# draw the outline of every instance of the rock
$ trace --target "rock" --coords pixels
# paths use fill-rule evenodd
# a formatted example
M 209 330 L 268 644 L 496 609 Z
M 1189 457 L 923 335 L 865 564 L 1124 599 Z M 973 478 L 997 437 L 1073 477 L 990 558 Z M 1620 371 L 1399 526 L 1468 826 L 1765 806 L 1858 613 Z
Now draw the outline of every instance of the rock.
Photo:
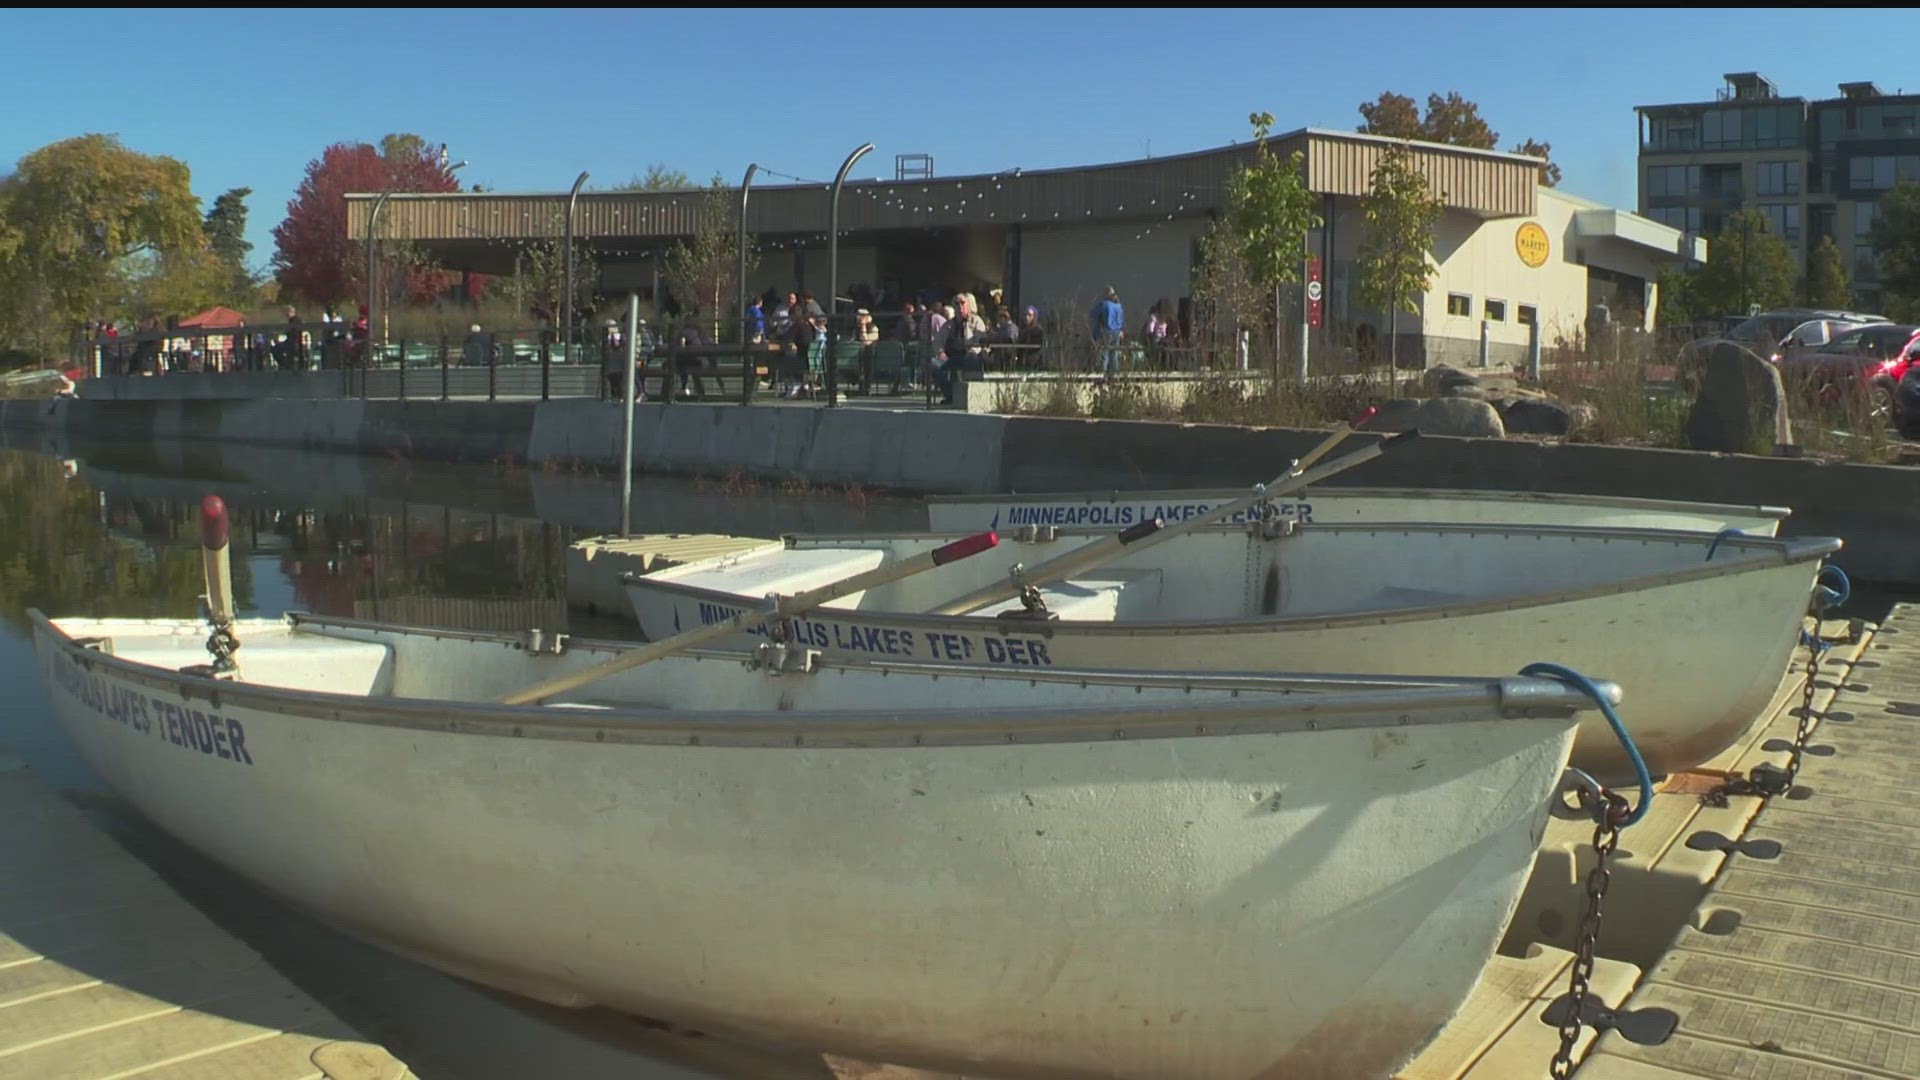
M 1395 433 L 1411 430 L 1416 426 L 1414 419 L 1421 404 L 1420 399 L 1406 398 L 1395 398 L 1378 405 L 1376 415 L 1361 426 L 1360 430 Z
M 1490 400 L 1491 395 L 1486 389 L 1475 383 L 1466 383 L 1454 382 L 1442 386 L 1438 396 L 1480 400 Z
M 1499 413 L 1489 402 L 1459 397 L 1439 397 L 1424 401 L 1414 415 L 1412 424 L 1424 434 L 1490 437 L 1499 438 L 1505 436 L 1505 428 Z
M 1422 376 L 1422 386 L 1430 392 L 1442 391 L 1453 385 L 1479 385 L 1479 380 L 1473 376 L 1450 366 L 1444 364 L 1426 370 Z
M 1574 413 L 1572 408 L 1555 400 L 1540 398 L 1522 398 L 1510 400 L 1502 413 L 1502 420 L 1506 431 L 1511 434 L 1526 434 L 1564 436 L 1574 429 Z
M 1713 343 L 1705 352 L 1699 393 L 1684 427 L 1687 444 L 1695 450 L 1768 454 L 1774 441 L 1776 415 L 1784 408 L 1785 391 L 1778 370 L 1760 356 L 1735 343 L 1722 341 Z

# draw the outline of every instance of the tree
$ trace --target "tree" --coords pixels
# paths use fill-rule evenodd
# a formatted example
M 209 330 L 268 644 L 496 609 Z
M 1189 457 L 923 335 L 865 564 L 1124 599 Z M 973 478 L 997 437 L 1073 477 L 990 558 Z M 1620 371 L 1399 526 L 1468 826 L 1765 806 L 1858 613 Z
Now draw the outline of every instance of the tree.
M 1360 200 L 1368 228 L 1357 261 L 1355 291 L 1360 304 L 1389 314 L 1389 380 L 1397 366 L 1397 314 L 1401 311 L 1419 312 L 1419 299 L 1429 286 L 1434 268 L 1429 255 L 1434 243 L 1433 227 L 1445 206 L 1441 199 L 1432 195 L 1425 176 L 1415 169 L 1405 144 L 1390 147 L 1373 170 L 1369 193 Z
M 112 136 L 91 134 L 48 145 L 21 159 L 17 170 L 0 188 L 0 247 L 7 256 L 0 265 L 0 335 L 47 353 L 59 348 L 74 325 L 103 316 L 125 289 L 124 259 L 144 253 L 169 254 L 201 245 L 199 200 L 191 193 L 189 169 L 176 159 L 130 151 Z
M 702 197 L 691 242 L 677 240 L 664 260 L 666 277 L 676 294 L 697 298 L 709 317 L 712 337 L 718 339 L 723 301 L 738 285 L 738 198 L 733 189 L 716 174 Z M 747 256 L 750 270 L 757 259 L 750 245 Z
M 283 295 L 330 301 L 364 294 L 364 238 L 347 235 L 346 194 L 350 193 L 445 193 L 460 190 L 447 165 L 443 150 L 430 150 L 418 135 L 398 134 L 385 136 L 379 149 L 367 143 L 339 143 L 328 147 L 307 166 L 306 175 L 288 209 L 287 218 L 273 230 L 277 247 L 272 261 Z
M 128 283 L 128 313 L 191 315 L 223 302 L 243 299 L 235 290 L 231 269 L 210 245 L 204 244 L 179 251 L 141 256 Z
M 245 201 L 252 189 L 241 187 L 228 190 L 216 198 L 203 223 L 202 230 L 213 253 L 227 270 L 235 295 L 252 288 L 252 275 L 247 266 L 247 257 L 253 246 L 245 237 L 248 212 Z
M 1562 178 L 1562 169 L 1550 160 L 1551 144 L 1529 138 L 1512 149 L 1513 153 L 1540 158 L 1542 162 L 1539 172 L 1539 185 L 1546 187 L 1556 187 Z
M 1878 257 L 1881 283 L 1888 297 L 1910 303 L 1920 300 L 1920 184 L 1902 181 L 1880 198 L 1879 217 L 1873 222 L 1872 239 Z
M 1797 274 L 1791 254 L 1781 238 L 1769 233 L 1767 218 L 1756 210 L 1741 210 L 1729 216 L 1719 234 L 1710 239 L 1709 261 L 1694 274 L 1690 289 L 1696 310 L 1718 314 L 1745 313 L 1756 306 L 1762 310 L 1785 305 L 1792 300 Z
M 558 326 L 566 280 L 565 215 L 563 210 L 555 208 L 550 214 L 545 232 L 546 238 L 524 246 L 517 262 L 518 269 L 514 289 L 517 300 L 530 308 L 531 314 Z M 581 301 L 589 296 L 597 273 L 597 266 L 586 243 L 576 243 L 573 247 L 573 276 L 574 292 L 572 308 L 577 311 L 586 310 Z
M 1658 277 L 1656 323 L 1661 326 L 1683 326 L 1693 321 L 1695 312 L 1691 286 L 1692 282 L 1692 273 L 1680 264 L 1671 263 L 1662 266 Z
M 614 186 L 613 191 L 664 191 L 695 190 L 696 186 L 684 171 L 670 168 L 659 162 L 649 165 L 644 176 L 636 177 L 626 183 Z
M 1419 140 L 1484 150 L 1496 149 L 1500 138 L 1479 114 L 1477 103 L 1464 98 L 1457 90 L 1443 96 L 1436 93 L 1429 94 L 1424 117 L 1413 98 L 1384 91 L 1374 102 L 1363 103 L 1358 107 L 1364 121 L 1357 129 L 1362 133 L 1404 140 Z M 1562 178 L 1561 169 L 1550 161 L 1550 144 L 1529 138 L 1513 148 L 1512 152 L 1547 159 L 1541 168 L 1540 184 L 1550 187 L 1556 186 Z
M 1830 236 L 1823 235 L 1812 249 L 1803 288 L 1805 300 L 1810 307 L 1841 309 L 1851 306 L 1852 300 L 1851 282 L 1838 249 Z
M 1253 162 L 1235 172 L 1228 181 L 1225 216 L 1219 221 L 1228 239 L 1225 250 L 1236 256 L 1246 279 L 1264 301 L 1271 297 L 1270 321 L 1275 345 L 1275 364 L 1279 358 L 1280 286 L 1300 280 L 1308 232 L 1322 223 L 1316 208 L 1318 199 L 1304 180 L 1304 157 L 1298 151 L 1282 162 L 1266 144 L 1274 117 L 1264 111 L 1248 116 L 1254 131 L 1255 151 Z

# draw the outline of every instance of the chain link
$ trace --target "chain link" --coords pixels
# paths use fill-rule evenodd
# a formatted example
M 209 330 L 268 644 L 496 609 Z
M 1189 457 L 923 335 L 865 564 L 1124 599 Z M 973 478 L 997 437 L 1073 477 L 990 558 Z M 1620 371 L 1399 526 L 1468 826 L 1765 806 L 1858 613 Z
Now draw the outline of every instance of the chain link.
M 1550 1065 L 1550 1075 L 1556 1080 L 1566 1080 L 1574 1070 L 1574 1048 L 1585 1026 L 1583 1012 L 1588 997 L 1603 914 L 1603 904 L 1610 882 L 1610 861 L 1618 846 L 1620 825 L 1632 812 L 1625 798 L 1613 792 L 1601 790 L 1593 805 L 1596 824 L 1592 845 L 1596 859 L 1586 883 L 1587 902 L 1570 976 L 1569 1006 L 1559 1025 L 1560 1045 Z

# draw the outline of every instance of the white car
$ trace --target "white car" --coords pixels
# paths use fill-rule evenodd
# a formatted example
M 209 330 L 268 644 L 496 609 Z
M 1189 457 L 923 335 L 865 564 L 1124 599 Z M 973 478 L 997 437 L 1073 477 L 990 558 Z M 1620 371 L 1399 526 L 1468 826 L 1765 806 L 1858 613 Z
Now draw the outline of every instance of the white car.
M 1889 322 L 1882 316 L 1828 316 L 1802 322 L 1776 343 L 1770 359 L 1776 363 L 1792 353 L 1817 349 L 1826 345 L 1841 333 L 1859 326 Z

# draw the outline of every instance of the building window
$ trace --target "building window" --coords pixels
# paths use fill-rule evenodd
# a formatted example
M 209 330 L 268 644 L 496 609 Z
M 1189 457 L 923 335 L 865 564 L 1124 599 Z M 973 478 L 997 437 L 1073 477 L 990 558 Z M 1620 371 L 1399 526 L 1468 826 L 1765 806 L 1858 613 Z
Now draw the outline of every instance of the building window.
M 1524 326 L 1533 326 L 1537 321 L 1537 310 L 1535 306 L 1522 304 L 1517 308 L 1517 322 Z
M 1704 130 L 1702 144 L 1705 149 L 1720 149 L 1735 146 L 1741 141 L 1741 110 L 1737 108 L 1709 110 L 1704 116 Z
M 1760 162 L 1757 171 L 1757 193 L 1762 196 L 1800 195 L 1800 162 Z
M 1767 218 L 1769 229 L 1773 234 L 1789 241 L 1799 240 L 1801 228 L 1801 207 L 1797 204 L 1759 205 L 1758 210 Z
M 1914 107 L 1910 106 L 1886 106 L 1882 115 L 1882 126 L 1883 138 L 1904 138 L 1916 136 L 1916 119 Z
M 1702 190 L 1702 167 L 1697 166 L 1650 166 L 1647 171 L 1648 194 L 1655 197 L 1670 196 L 1699 196 Z
M 1854 204 L 1855 210 L 1855 223 L 1854 236 L 1859 237 L 1866 237 L 1872 235 L 1873 225 L 1880 215 L 1880 208 L 1878 202 L 1858 202 Z
M 1697 149 L 1699 145 L 1699 130 L 1696 121 L 1691 118 L 1657 118 L 1649 120 L 1649 133 L 1648 148 L 1652 150 L 1688 150 Z
M 1469 295 L 1454 293 L 1450 293 L 1448 299 L 1448 314 L 1454 316 L 1471 316 L 1471 299 Z
M 1855 265 L 1854 270 L 1856 277 L 1870 277 L 1877 278 L 1878 268 L 1876 253 L 1872 246 L 1863 244 L 1856 244 L 1854 254 Z
M 1484 317 L 1486 321 L 1495 322 L 1504 322 L 1506 318 L 1506 301 L 1488 298 L 1484 303 Z

